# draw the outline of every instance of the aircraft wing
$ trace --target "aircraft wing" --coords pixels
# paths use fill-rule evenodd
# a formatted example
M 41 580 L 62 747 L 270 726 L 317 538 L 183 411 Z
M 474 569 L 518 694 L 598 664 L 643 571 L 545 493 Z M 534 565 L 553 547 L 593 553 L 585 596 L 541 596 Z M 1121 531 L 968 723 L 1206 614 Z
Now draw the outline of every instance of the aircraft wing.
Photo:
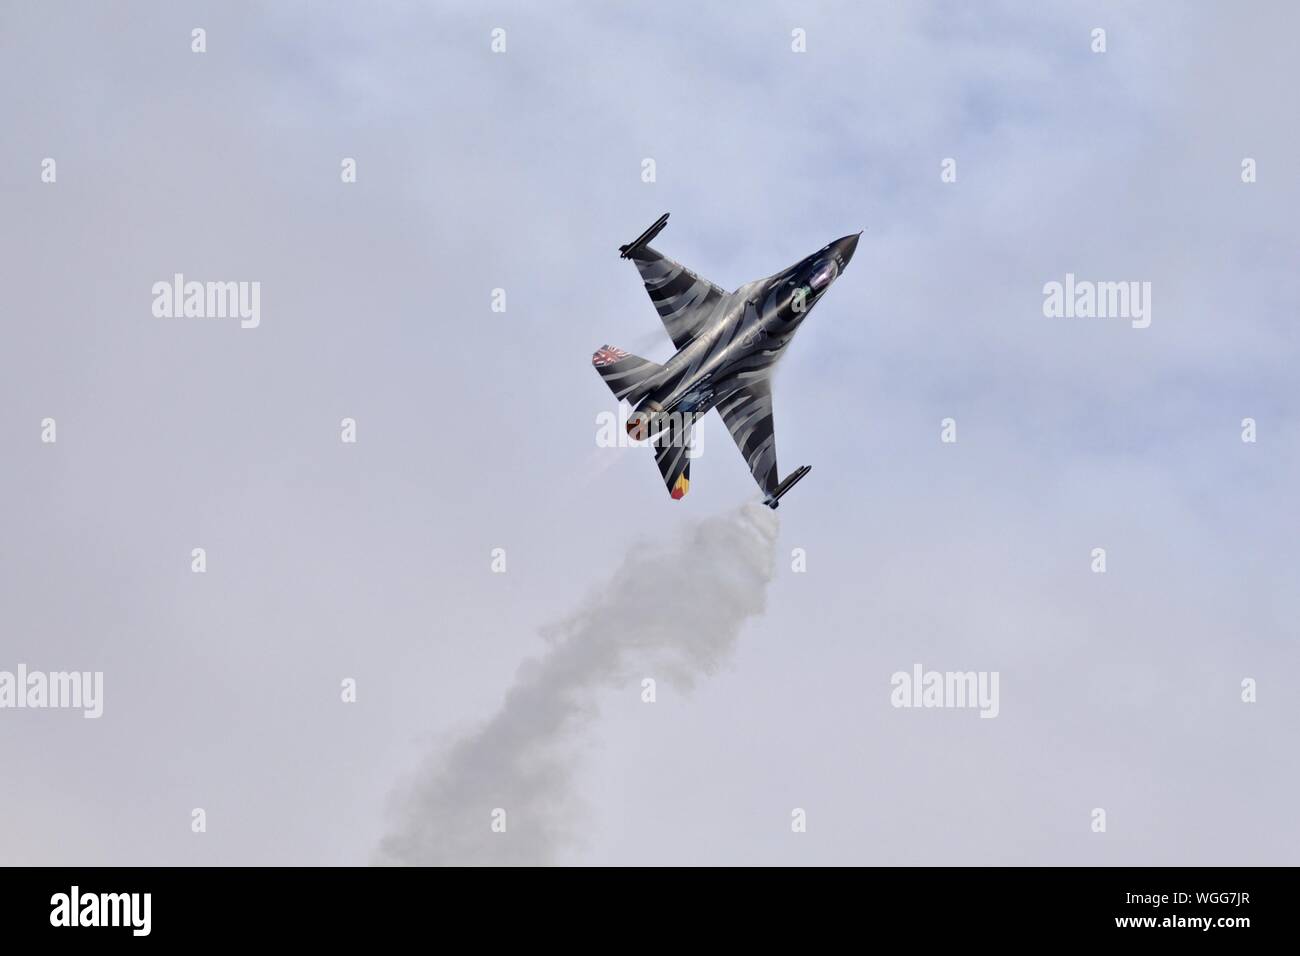
M 649 246 L 643 246 L 628 255 L 635 263 L 643 279 L 647 292 L 676 348 L 680 349 L 699 333 L 712 312 L 714 305 L 727 294 L 717 286 Z
M 770 380 L 766 374 L 751 380 L 717 404 L 717 408 L 756 481 L 765 494 L 771 495 L 779 486 Z
M 647 291 L 675 347 L 679 349 L 698 335 L 713 310 L 714 305 L 726 295 L 725 291 L 675 261 L 664 256 L 648 244 L 666 225 L 669 216 L 665 213 L 636 239 L 620 247 L 621 256 L 634 261 L 641 275 Z

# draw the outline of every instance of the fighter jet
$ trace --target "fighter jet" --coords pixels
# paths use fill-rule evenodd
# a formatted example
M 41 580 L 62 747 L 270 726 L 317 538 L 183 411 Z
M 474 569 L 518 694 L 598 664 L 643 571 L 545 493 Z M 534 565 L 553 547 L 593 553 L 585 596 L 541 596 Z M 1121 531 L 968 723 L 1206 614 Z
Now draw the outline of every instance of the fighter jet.
M 593 354 L 592 364 L 616 397 L 634 407 L 627 421 L 627 433 L 635 440 L 651 439 L 659 469 L 672 499 L 681 499 L 689 489 L 691 429 L 701 416 L 716 407 L 764 495 L 764 504 L 774 509 L 785 494 L 811 470 L 805 464 L 780 481 L 776 457 L 770 372 L 808 313 L 848 265 L 862 233 L 840 238 L 771 277 L 750 282 L 729 293 L 647 245 L 667 226 L 667 212 L 636 239 L 618 248 L 622 257 L 634 261 L 677 353 L 663 366 L 606 344 Z

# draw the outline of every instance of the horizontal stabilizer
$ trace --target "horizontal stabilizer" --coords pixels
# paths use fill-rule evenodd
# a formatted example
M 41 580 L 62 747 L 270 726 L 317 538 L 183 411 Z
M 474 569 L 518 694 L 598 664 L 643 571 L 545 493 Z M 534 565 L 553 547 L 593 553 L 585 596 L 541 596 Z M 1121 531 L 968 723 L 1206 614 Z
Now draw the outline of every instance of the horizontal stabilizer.
M 653 388 L 657 374 L 662 370 L 662 366 L 613 346 L 604 345 L 592 355 L 592 365 L 618 399 L 634 406 Z

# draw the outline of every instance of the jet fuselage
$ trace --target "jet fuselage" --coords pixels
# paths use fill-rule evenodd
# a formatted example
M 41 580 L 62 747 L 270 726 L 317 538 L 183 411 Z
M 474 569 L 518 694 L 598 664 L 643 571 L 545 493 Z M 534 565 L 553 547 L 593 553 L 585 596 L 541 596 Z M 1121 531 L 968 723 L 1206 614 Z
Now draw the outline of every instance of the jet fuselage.
M 764 375 L 784 351 L 804 319 L 849 262 L 857 246 L 859 234 L 841 238 L 773 276 L 748 283 L 716 301 L 700 335 L 685 345 L 666 363 L 652 388 L 629 421 L 628 433 L 642 437 L 654 428 L 650 418 L 672 413 L 697 416 L 704 414 L 754 376 Z

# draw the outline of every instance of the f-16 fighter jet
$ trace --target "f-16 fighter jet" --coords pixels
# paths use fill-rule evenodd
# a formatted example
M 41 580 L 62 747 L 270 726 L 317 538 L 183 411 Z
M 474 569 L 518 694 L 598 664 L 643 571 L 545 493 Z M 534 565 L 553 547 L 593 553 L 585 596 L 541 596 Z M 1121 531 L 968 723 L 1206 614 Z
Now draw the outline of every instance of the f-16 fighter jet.
M 666 213 L 634 241 L 620 247 L 621 256 L 634 261 L 677 353 L 663 366 L 606 344 L 592 355 L 592 364 L 617 398 L 634 406 L 627 423 L 628 434 L 635 440 L 652 439 L 658 466 L 672 499 L 681 499 L 689 489 L 691 427 L 710 409 L 717 408 L 771 509 L 811 468 L 803 465 L 780 481 L 776 457 L 770 377 L 773 367 L 807 314 L 846 267 L 854 253 L 861 233 L 840 238 L 773 276 L 747 283 L 729 293 L 647 245 L 668 223 Z

